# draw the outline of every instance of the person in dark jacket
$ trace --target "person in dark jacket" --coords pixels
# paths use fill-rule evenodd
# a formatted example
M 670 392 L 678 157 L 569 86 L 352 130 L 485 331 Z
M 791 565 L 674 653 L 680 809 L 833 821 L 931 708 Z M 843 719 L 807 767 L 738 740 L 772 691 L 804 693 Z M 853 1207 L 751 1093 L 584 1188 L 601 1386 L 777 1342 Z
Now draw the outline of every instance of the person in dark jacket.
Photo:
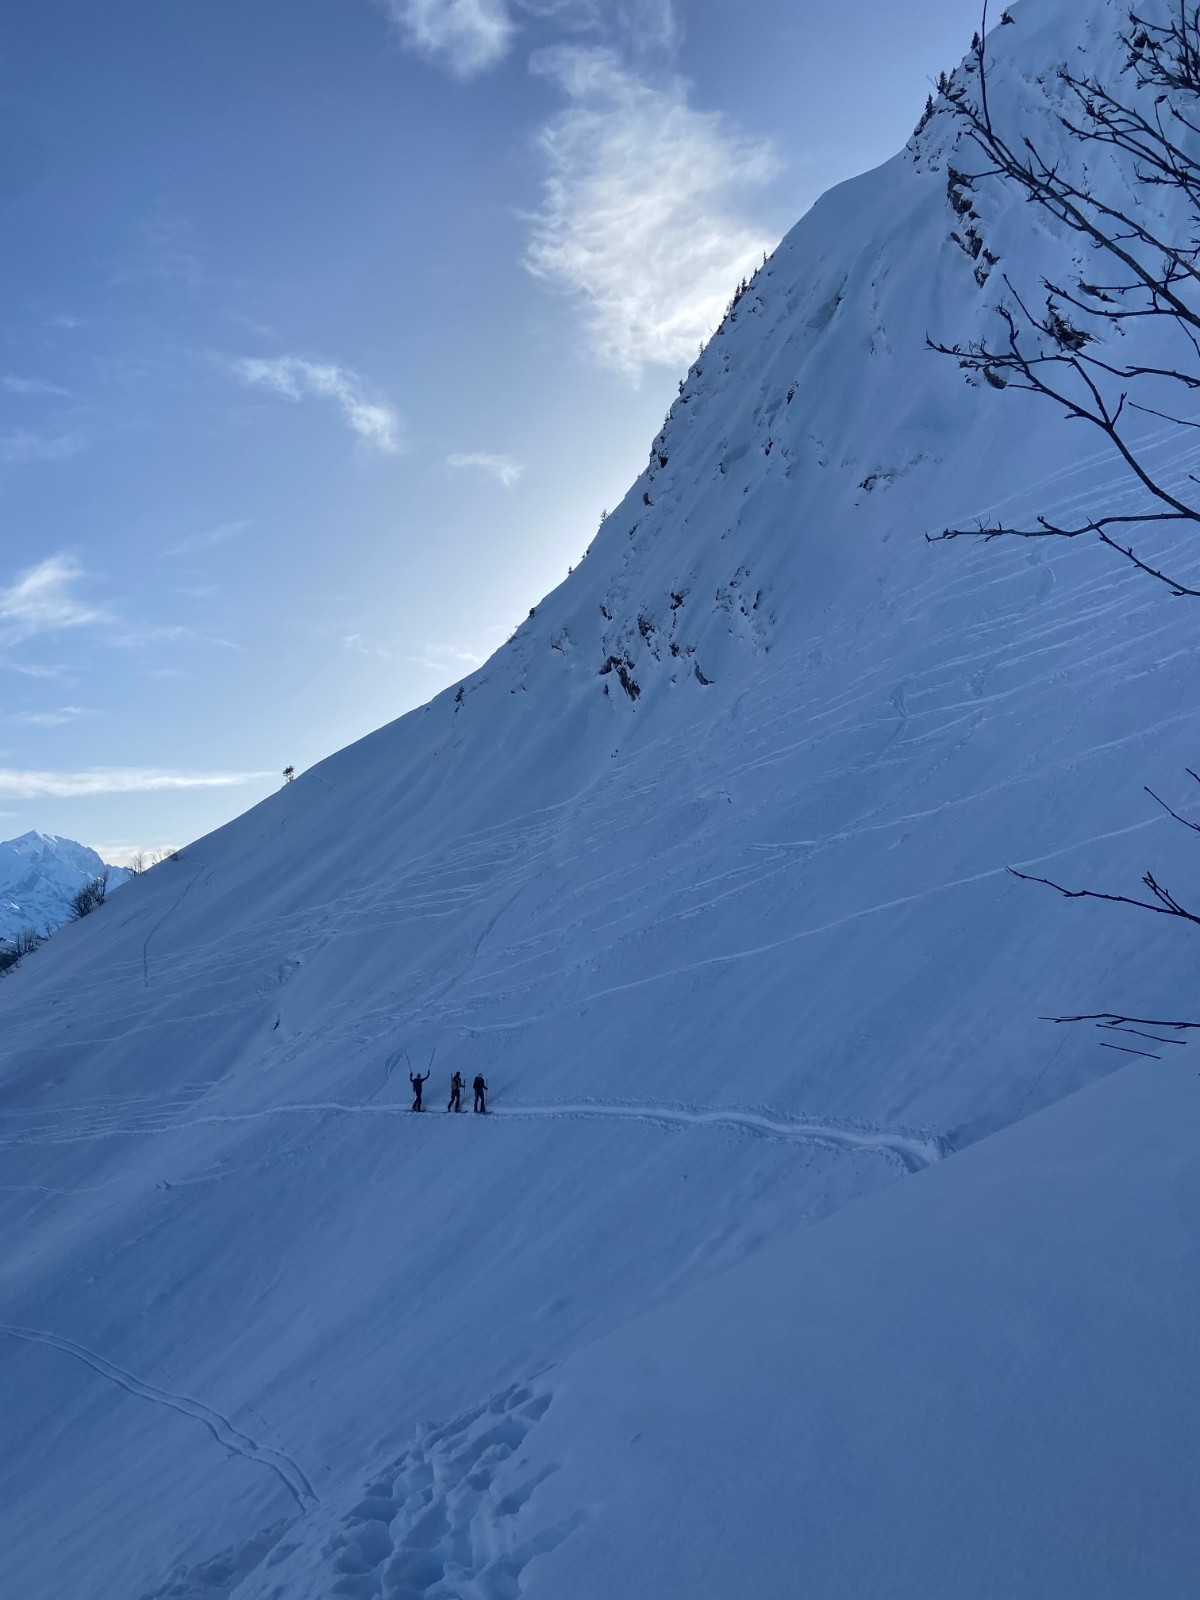
M 413 1113 L 423 1111 L 422 1097 L 423 1085 L 430 1075 L 428 1070 L 425 1075 L 415 1075 L 410 1071 L 409 1078 L 414 1091 L 414 1098 L 412 1108 Z
M 474 1098 L 474 1111 L 478 1113 L 486 1112 L 486 1102 L 485 1097 L 488 1086 L 482 1075 L 476 1075 L 473 1082 Z
M 447 1108 L 447 1112 L 461 1112 L 461 1106 L 460 1099 L 464 1081 L 460 1073 L 456 1070 L 452 1077 L 450 1099 Z

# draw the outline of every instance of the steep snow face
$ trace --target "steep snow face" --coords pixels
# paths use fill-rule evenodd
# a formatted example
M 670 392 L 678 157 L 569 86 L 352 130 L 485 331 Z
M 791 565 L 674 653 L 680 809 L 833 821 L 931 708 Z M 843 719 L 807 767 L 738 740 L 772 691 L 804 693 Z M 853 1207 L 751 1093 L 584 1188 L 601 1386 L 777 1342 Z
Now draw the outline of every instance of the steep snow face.
M 132 875 L 126 869 L 108 866 L 94 850 L 69 839 L 32 831 L 14 839 L 0 842 L 0 940 L 13 938 L 18 931 L 31 927 L 40 934 L 49 933 L 69 917 L 71 896 L 85 883 L 101 875 L 107 875 L 110 890 L 117 887 Z
M 1073 248 L 1016 198 L 979 186 L 967 239 L 953 128 L 936 118 L 896 161 L 826 196 L 779 247 L 689 374 L 643 475 L 602 527 L 586 560 L 482 670 L 424 708 L 334 756 L 234 823 L 161 865 L 28 960 L 0 991 L 6 1276 L 0 1399 L 11 1439 L 0 1463 L 8 1583 L 22 1600 L 150 1595 L 217 1582 L 270 1588 L 270 1564 L 321 1527 L 323 1573 L 343 1594 L 514 1594 L 529 1561 L 552 1548 L 558 1592 L 572 1592 L 573 1528 L 543 1519 L 536 1482 L 555 1467 L 527 1426 L 544 1397 L 522 1381 L 836 1211 L 1049 1104 L 1123 1062 L 1086 1035 L 1037 1022 L 1048 1011 L 1175 1005 L 1191 954 L 1167 929 L 1085 912 L 1014 881 L 1008 864 L 1127 887 L 1150 862 L 1169 880 L 1186 846 L 1140 791 L 1167 793 L 1195 754 L 1195 614 L 1101 551 L 1062 545 L 927 546 L 922 532 L 978 515 L 1057 512 L 1129 489 L 1097 442 L 1020 397 L 974 387 L 924 343 L 989 330 L 1003 285 L 984 248 L 1018 284 L 1069 273 Z M 1119 7 L 1028 1 L 995 36 L 994 106 L 1053 138 L 1054 64 L 1068 57 L 1114 67 Z M 409 1451 L 413 1508 L 434 1482 L 427 1525 L 397 1532 L 392 1482 L 354 1540 L 322 1518 L 380 1462 Z M 482 1523 L 488 1461 L 533 1452 L 527 1488 Z M 452 1071 L 490 1079 L 493 1117 L 441 1115 Z M 433 1058 L 427 1116 L 409 1116 L 406 1073 Z M 1162 425 L 1147 447 L 1186 474 L 1187 444 Z

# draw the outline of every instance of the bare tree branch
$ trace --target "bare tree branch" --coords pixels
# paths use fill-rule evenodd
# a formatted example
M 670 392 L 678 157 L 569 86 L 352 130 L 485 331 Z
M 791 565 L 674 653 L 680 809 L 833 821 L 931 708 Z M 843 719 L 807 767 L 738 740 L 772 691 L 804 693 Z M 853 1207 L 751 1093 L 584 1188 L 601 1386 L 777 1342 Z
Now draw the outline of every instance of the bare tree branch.
M 1060 1024 L 1074 1024 L 1091 1021 L 1100 1023 L 1107 1022 L 1116 1025 L 1127 1023 L 1139 1023 L 1145 1026 L 1177 1031 L 1200 1030 L 1200 1021 L 1168 1021 L 1137 1017 L 1127 1017 L 1114 1013 L 1086 1014 L 1054 1016 L 1043 1016 L 1039 1020 Z
M 1070 889 L 1050 879 L 1025 873 L 1009 866 L 1008 871 L 1014 876 L 1024 881 L 1038 883 L 1053 889 L 1066 898 L 1087 898 L 1121 904 L 1178 918 L 1200 926 L 1200 915 L 1187 910 L 1147 872 L 1142 879 L 1158 903 L 1118 894 L 1114 894 L 1088 889 Z
M 1148 786 L 1144 786 L 1145 792 L 1169 815 L 1175 820 L 1190 830 L 1200 833 L 1200 824 L 1189 820 L 1185 818 L 1175 811 L 1152 790 Z
M 1130 1035 L 1143 1038 L 1164 1045 L 1170 1045 L 1174 1047 L 1186 1047 L 1186 1041 L 1162 1039 L 1156 1035 L 1147 1033 L 1139 1029 L 1122 1027 L 1114 1023 L 1106 1022 L 1099 1022 L 1096 1027 L 1107 1030 L 1120 1032 L 1125 1035 Z
M 939 82 L 946 109 L 961 122 L 985 165 L 969 175 L 951 169 L 950 194 L 956 213 L 973 219 L 966 236 L 977 259 L 985 245 L 971 196 L 976 184 L 998 180 L 1011 185 L 1114 263 L 1116 271 L 1069 287 L 1044 280 L 1045 310 L 1034 311 L 1006 276 L 1008 300 L 997 308 L 1004 330 L 1000 341 L 928 344 L 998 389 L 1010 387 L 1036 394 L 1103 433 L 1148 502 L 1124 515 L 1100 510 L 1067 527 L 1044 514 L 1028 527 L 986 523 L 945 529 L 929 538 L 1063 537 L 1091 535 L 1141 572 L 1167 586 L 1175 596 L 1200 597 L 1200 590 L 1111 536 L 1108 529 L 1153 524 L 1200 524 L 1200 497 L 1179 490 L 1153 470 L 1125 428 L 1126 411 L 1137 411 L 1184 428 L 1199 428 L 1200 420 L 1131 396 L 1133 387 L 1149 383 L 1195 393 L 1200 387 L 1200 160 L 1194 149 L 1200 130 L 1200 5 L 1183 0 L 1165 22 L 1153 22 L 1131 9 L 1123 38 L 1134 96 L 1119 96 L 1098 80 L 1058 71 L 1070 103 L 1053 118 L 1087 160 L 1088 148 L 1101 145 L 1129 159 L 1140 193 L 1123 207 L 1090 187 L 1086 163 L 1079 179 L 1028 132 L 1010 138 L 996 125 L 989 97 L 986 6 L 965 72 Z M 1178 364 L 1121 363 L 1105 355 L 1102 333 L 1142 319 L 1157 319 L 1182 347 Z M 1170 208 L 1144 202 L 1160 186 L 1183 195 L 1185 216 L 1176 236 Z

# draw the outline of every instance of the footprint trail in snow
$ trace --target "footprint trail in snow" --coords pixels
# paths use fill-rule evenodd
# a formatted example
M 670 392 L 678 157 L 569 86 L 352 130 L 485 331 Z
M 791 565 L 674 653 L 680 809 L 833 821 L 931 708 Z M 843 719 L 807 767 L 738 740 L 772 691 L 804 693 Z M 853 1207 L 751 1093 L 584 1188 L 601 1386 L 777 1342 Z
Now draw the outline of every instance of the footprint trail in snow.
M 531 1560 L 556 1548 L 585 1521 L 583 1511 L 549 1526 L 537 1522 L 534 1498 L 539 1487 L 558 1469 L 552 1460 L 535 1465 L 523 1454 L 529 1437 L 553 1402 L 553 1392 L 542 1382 L 511 1385 L 446 1424 L 421 1426 L 409 1447 L 376 1469 L 336 1512 L 333 1506 L 289 1530 L 287 1538 L 261 1557 L 261 1569 L 244 1578 L 236 1591 L 238 1600 L 316 1600 L 330 1595 L 372 1600 L 518 1600 L 523 1572 Z

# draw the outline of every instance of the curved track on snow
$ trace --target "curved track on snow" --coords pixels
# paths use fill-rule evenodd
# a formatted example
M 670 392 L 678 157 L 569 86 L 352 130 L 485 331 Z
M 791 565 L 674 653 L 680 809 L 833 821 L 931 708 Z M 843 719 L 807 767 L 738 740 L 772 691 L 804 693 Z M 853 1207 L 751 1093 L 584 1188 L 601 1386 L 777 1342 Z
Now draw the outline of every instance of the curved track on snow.
M 556 1118 L 633 1121 L 662 1128 L 724 1128 L 790 1143 L 849 1152 L 879 1153 L 898 1161 L 909 1173 L 921 1170 L 942 1158 L 948 1150 L 936 1136 L 908 1131 L 843 1125 L 811 1119 L 792 1118 L 757 1109 L 695 1108 L 666 1104 L 599 1102 L 492 1105 L 487 1116 L 508 1120 Z M 94 1108 L 98 1113 L 61 1126 L 45 1126 L 0 1137 L 0 1146 L 68 1144 L 112 1137 L 158 1135 L 199 1126 L 243 1123 L 279 1116 L 362 1115 L 411 1116 L 409 1105 L 396 1103 L 323 1101 L 286 1103 L 243 1112 L 180 1114 L 178 1100 L 173 1100 L 160 1111 L 149 1108 L 122 1121 L 122 1107 Z
M 138 1378 L 85 1346 L 46 1330 L 0 1324 L 0 1335 L 57 1350 L 73 1357 L 130 1394 L 168 1408 L 202 1423 L 218 1444 L 247 1460 L 264 1466 L 278 1477 L 303 1512 L 318 1504 L 318 1497 L 305 1473 L 288 1454 L 262 1445 L 239 1430 L 224 1415 L 192 1397 L 163 1390 Z

